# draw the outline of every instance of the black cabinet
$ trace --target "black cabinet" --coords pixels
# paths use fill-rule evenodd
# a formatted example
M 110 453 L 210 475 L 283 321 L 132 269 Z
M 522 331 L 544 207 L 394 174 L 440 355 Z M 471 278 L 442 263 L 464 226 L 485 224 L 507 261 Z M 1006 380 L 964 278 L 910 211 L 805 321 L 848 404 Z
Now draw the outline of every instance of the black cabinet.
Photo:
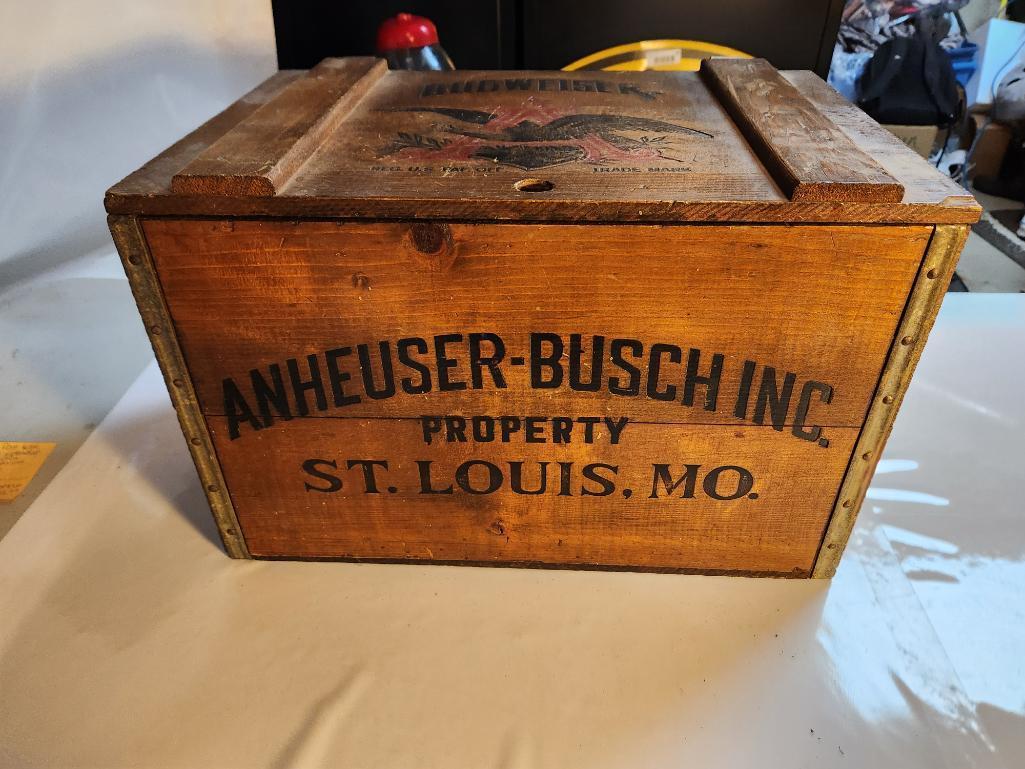
M 273 0 L 273 7 L 280 68 L 308 68 L 326 56 L 372 55 L 377 26 L 384 18 L 403 11 L 426 16 L 436 23 L 442 43 L 460 69 L 558 69 L 575 60 L 599 50 L 644 39 L 681 38 L 720 44 L 765 58 L 781 69 L 812 69 L 824 77 L 828 70 L 844 0 L 727 0 L 682 2 L 678 0 L 421 0 L 358 3 L 341 0 Z

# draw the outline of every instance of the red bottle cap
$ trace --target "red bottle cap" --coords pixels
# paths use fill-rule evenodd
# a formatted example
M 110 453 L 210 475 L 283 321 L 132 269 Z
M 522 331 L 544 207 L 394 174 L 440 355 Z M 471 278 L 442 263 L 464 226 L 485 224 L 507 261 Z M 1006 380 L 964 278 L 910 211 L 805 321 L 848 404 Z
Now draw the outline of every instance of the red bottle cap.
M 390 50 L 399 49 L 417 48 L 438 44 L 438 37 L 435 25 L 427 18 L 405 13 L 401 13 L 396 16 L 385 20 L 379 27 L 377 35 L 377 49 L 380 54 Z

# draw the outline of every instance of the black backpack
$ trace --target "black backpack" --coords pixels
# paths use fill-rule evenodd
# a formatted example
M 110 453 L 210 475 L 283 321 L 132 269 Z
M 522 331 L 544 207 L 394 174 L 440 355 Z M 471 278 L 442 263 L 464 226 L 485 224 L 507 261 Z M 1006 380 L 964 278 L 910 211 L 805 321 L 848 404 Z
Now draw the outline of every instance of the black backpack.
M 911 37 L 897 37 L 884 42 L 871 58 L 859 82 L 861 93 L 858 105 L 880 123 L 908 125 L 934 125 L 944 127 L 955 123 L 960 113 L 960 100 L 953 68 L 948 57 L 937 44 L 923 35 L 917 34 Z

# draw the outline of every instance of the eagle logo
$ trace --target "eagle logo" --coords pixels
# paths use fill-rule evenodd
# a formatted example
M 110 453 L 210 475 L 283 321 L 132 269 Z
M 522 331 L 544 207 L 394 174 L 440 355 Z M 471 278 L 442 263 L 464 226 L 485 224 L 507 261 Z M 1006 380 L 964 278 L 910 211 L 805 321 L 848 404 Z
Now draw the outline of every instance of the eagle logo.
M 677 163 L 687 162 L 675 154 L 679 149 L 677 140 L 684 137 L 714 138 L 710 134 L 700 130 L 652 118 L 607 114 L 564 114 L 535 106 L 519 109 L 497 108 L 491 111 L 436 107 L 432 108 L 406 107 L 386 111 L 438 114 L 454 122 L 434 126 L 432 133 L 399 132 L 391 143 L 381 149 L 378 157 L 391 156 L 410 161 L 439 160 L 484 160 L 528 171 L 574 162 L 584 162 L 594 165 L 640 161 L 668 160 Z

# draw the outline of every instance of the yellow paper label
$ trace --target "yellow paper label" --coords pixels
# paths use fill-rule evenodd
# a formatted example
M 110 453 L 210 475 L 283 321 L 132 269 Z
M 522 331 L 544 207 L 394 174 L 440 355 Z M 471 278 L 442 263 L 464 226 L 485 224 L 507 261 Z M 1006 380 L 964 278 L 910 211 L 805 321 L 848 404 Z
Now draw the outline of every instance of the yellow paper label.
M 55 446 L 53 443 L 0 442 L 0 502 L 9 502 L 14 500 L 24 489 L 36 474 Z

